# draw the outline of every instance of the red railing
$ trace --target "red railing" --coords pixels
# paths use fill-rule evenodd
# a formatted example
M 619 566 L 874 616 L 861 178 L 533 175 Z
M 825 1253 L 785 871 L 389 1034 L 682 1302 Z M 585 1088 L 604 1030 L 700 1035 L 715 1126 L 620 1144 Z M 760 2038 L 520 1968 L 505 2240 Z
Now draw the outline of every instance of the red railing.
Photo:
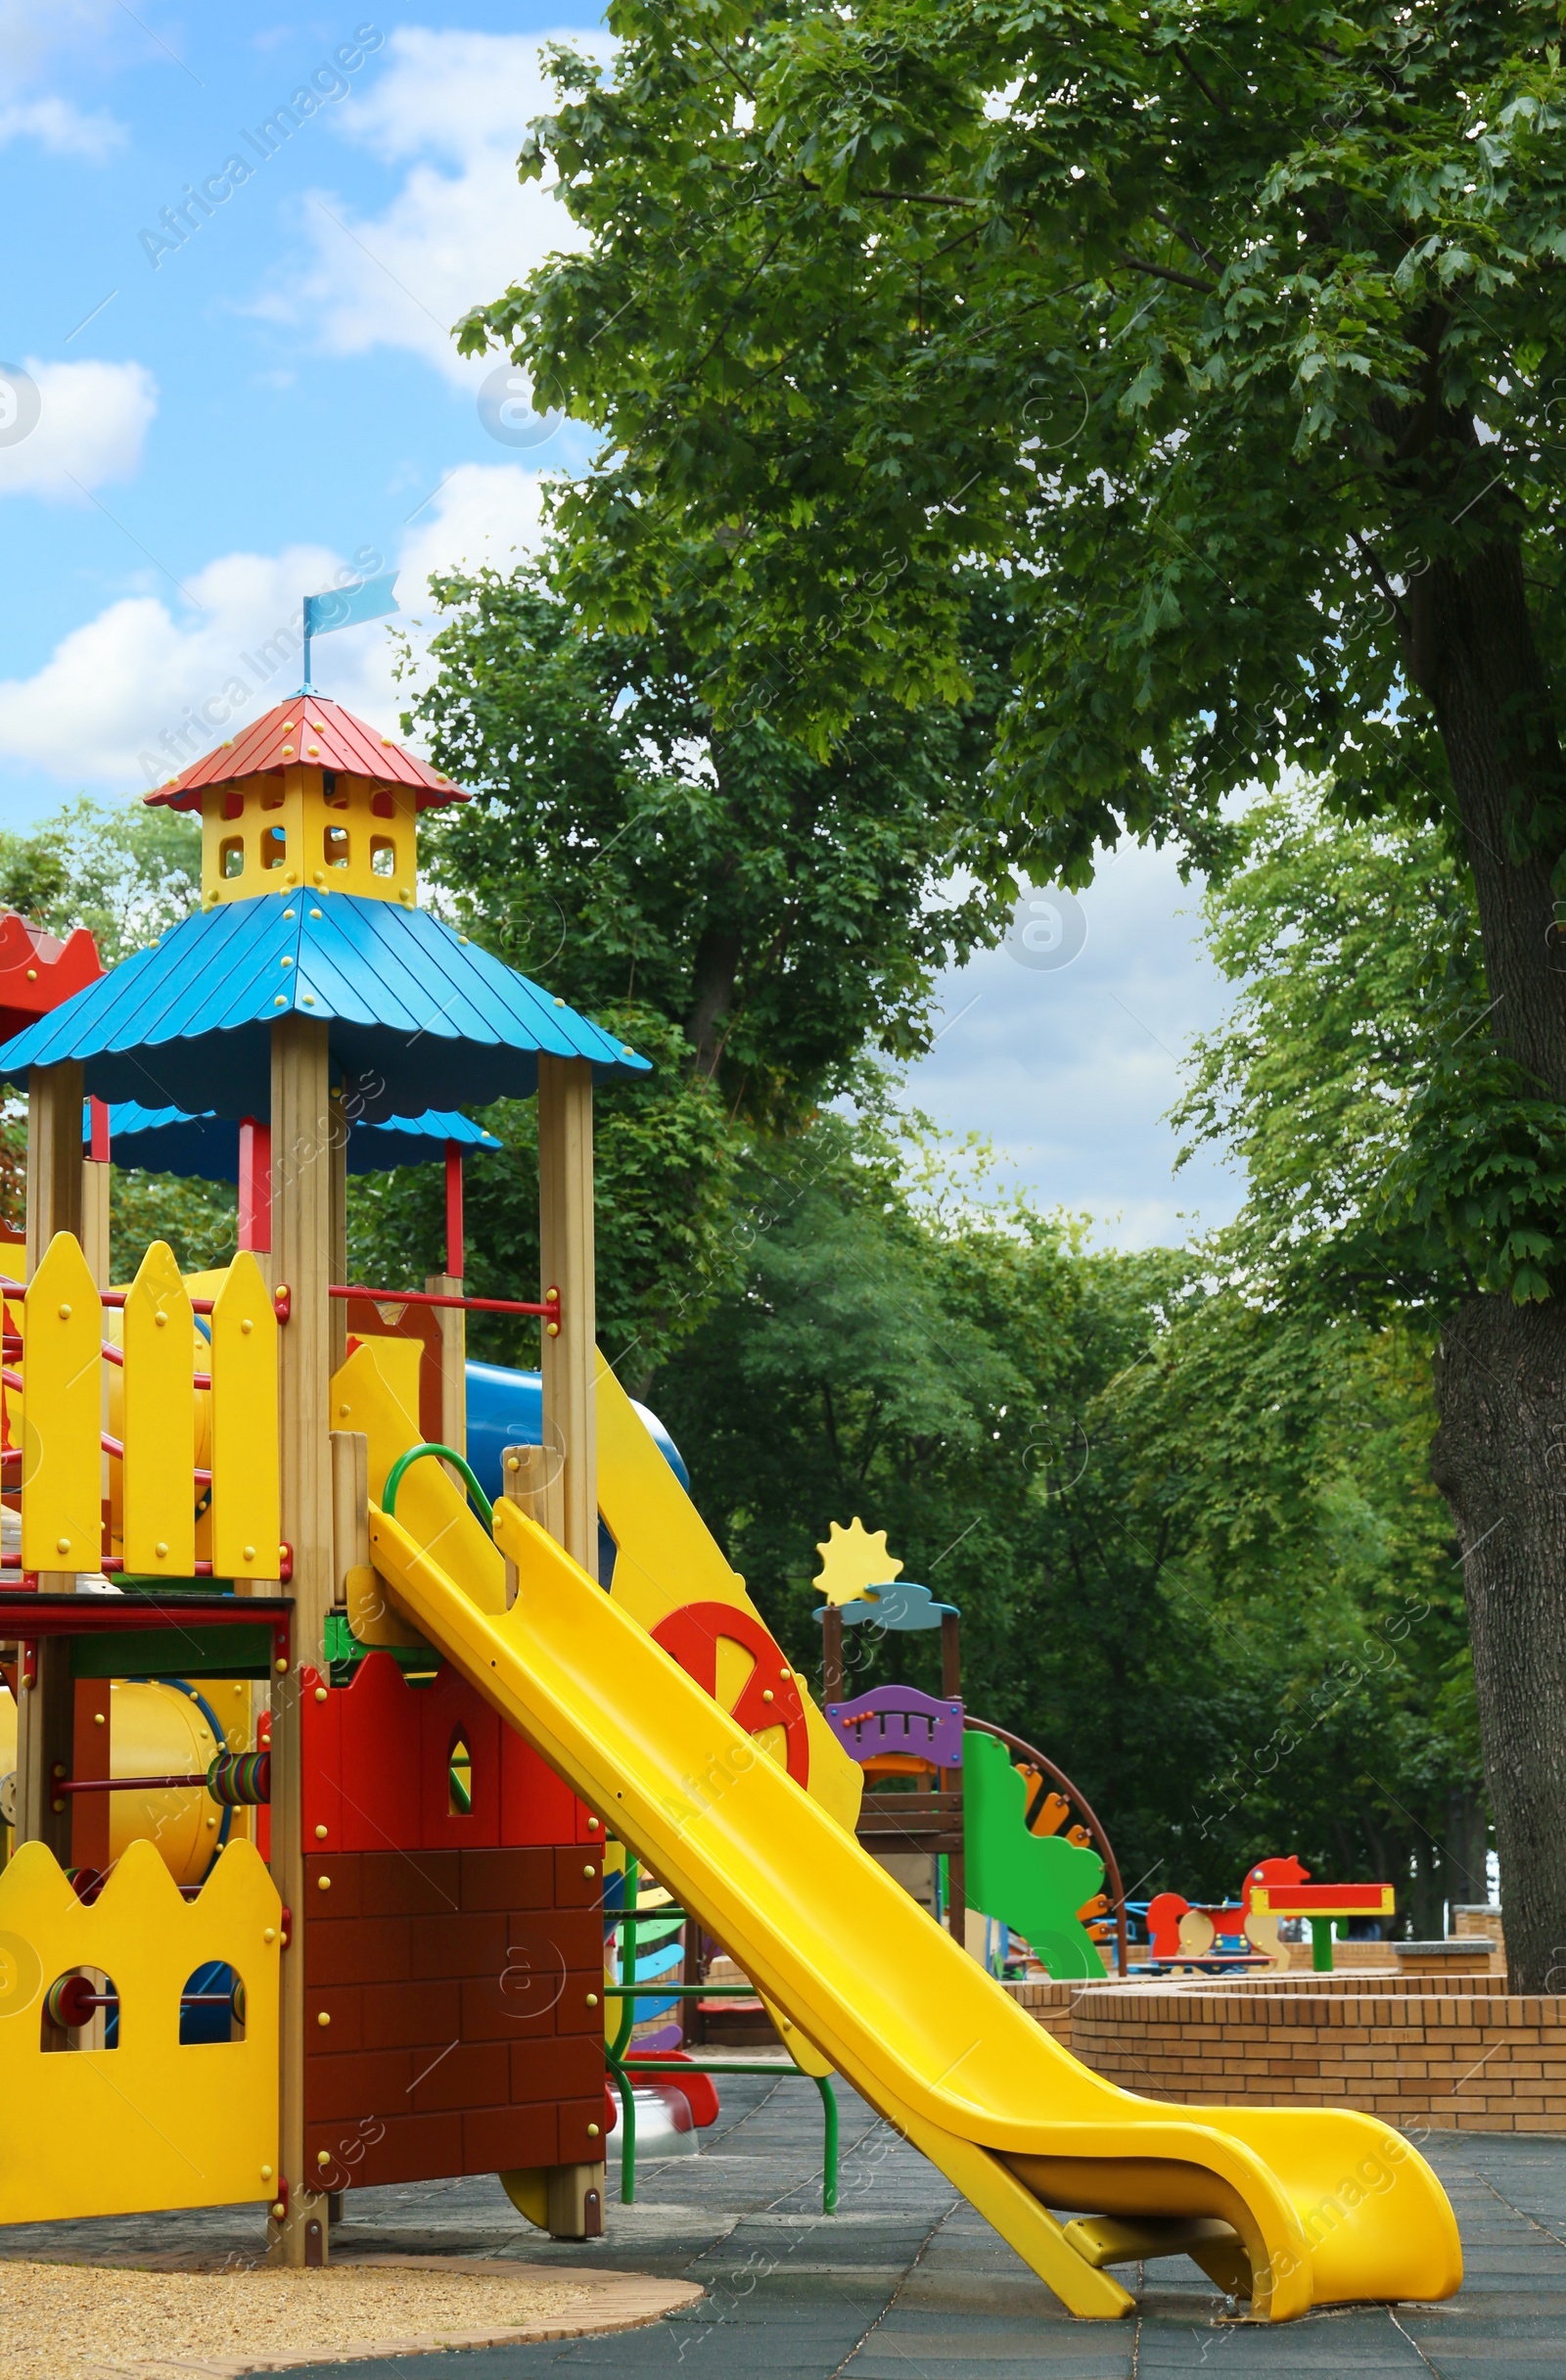
M 358 1285 L 331 1284 L 328 1296 L 338 1299 L 360 1299 L 379 1304 L 411 1305 L 476 1311 L 523 1314 L 542 1318 L 550 1335 L 558 1335 L 562 1314 L 559 1288 L 550 1287 L 542 1301 L 504 1300 L 438 1293 L 382 1289 Z

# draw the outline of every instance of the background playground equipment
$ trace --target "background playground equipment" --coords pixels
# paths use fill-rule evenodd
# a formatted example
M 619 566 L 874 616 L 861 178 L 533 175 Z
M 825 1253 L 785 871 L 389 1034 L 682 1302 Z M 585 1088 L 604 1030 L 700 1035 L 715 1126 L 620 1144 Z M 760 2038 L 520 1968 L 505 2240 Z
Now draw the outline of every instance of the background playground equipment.
M 960 1612 L 934 1600 L 926 1587 L 900 1580 L 901 1563 L 888 1558 L 885 1532 L 866 1533 L 856 1515 L 849 1528 L 831 1523 L 816 1583 L 830 1598 L 817 1614 L 823 1628 L 823 1696 L 827 1721 L 874 1788 L 860 1803 L 857 1836 L 883 1859 L 932 1858 L 947 1878 L 944 1912 L 953 1937 L 967 1945 L 969 1910 L 1021 1934 L 1054 1980 L 1096 1978 L 1103 1972 L 1095 1941 L 1106 1934 L 1105 1913 L 1113 1906 L 1118 1972 L 1127 1972 L 1126 1917 L 1119 1867 L 1107 1835 L 1082 1795 L 1045 1756 L 1007 1732 L 967 1713 L 961 1698 Z M 939 1699 L 894 1683 L 843 1700 L 843 1626 L 865 1624 L 896 1632 L 941 1629 L 943 1691 Z
M 28 1096 L 27 1283 L 18 1319 L 20 1545 L 0 1629 L 18 1652 L 16 2015 L 0 2045 L 0 2162 L 24 2174 L 8 2127 L 41 2108 L 60 2144 L 33 2217 L 255 2200 L 285 2262 L 325 2261 L 335 2193 L 356 2184 L 498 2170 L 523 2211 L 570 2237 L 600 2227 L 606 2112 L 602 1870 L 612 1834 L 737 1961 L 812 2077 L 841 2071 L 948 2175 L 1078 2313 L 1116 2317 L 1133 2304 L 1106 2266 L 1188 2250 L 1267 2319 L 1363 2296 L 1444 2296 L 1460 2278 L 1451 2213 L 1424 2164 L 1382 2125 L 1326 2111 L 1175 2110 L 1112 2089 L 1073 2063 L 853 1840 L 863 1781 L 593 1345 L 592 1081 L 643 1072 L 636 1054 L 414 906 L 416 812 L 458 791 L 321 697 L 302 694 L 184 773 L 165 797 L 203 812 L 207 865 L 201 911 L 23 1030 L 0 1060 Z M 453 1315 L 444 1382 L 461 1395 L 462 1274 L 425 1292 L 360 1288 L 345 1278 L 346 1115 L 378 1119 L 537 1091 L 539 1099 L 541 1294 L 506 1302 L 542 1324 L 540 1445 L 509 1445 L 492 1514 L 470 1511 L 462 1431 L 421 1426 L 419 1350 L 349 1329 L 355 1301 Z M 119 1639 L 113 1677 L 266 1683 L 253 1750 L 269 1752 L 269 1798 L 193 1894 L 137 1840 L 92 1901 L 66 1877 L 74 1827 L 117 1795 L 75 1794 L 80 1643 Z M 180 1284 L 163 1250 L 147 1251 L 129 1290 L 109 1292 L 106 1236 L 88 1228 L 81 1100 L 129 1101 L 153 1073 L 179 1109 L 239 1124 L 241 1253 L 219 1282 Z M 171 2141 L 216 2126 L 234 2151 L 181 2181 L 141 2144 L 169 2101 Z M 1307 2228 L 1323 2178 L 1375 2165 L 1388 2184 L 1325 2239 Z M 245 1984 L 243 2040 L 185 2044 L 186 2005 L 217 1997 L 216 1968 Z M 247 1409 L 277 1472 L 249 1485 L 230 1460 L 229 1423 Z M 121 1375 L 122 1430 L 104 1427 L 105 1375 Z M 106 2099 L 110 2076 L 139 2074 L 139 2100 Z M 120 1344 L 106 1358 L 106 1299 L 124 1309 Z M 608 1590 L 597 1575 L 600 1519 L 616 1546 Z M 141 1430 L 146 1395 L 161 1400 L 162 1443 Z M 80 1591 L 113 1560 L 120 1594 Z
M 1263 1859 L 1248 1871 L 1238 1902 L 1195 1907 L 1174 1892 L 1157 1895 L 1147 1906 L 1147 1919 L 1153 1965 L 1230 1970 L 1262 1962 L 1282 1973 L 1292 1965 L 1288 1946 L 1280 1940 L 1279 1920 L 1304 1917 L 1311 1925 L 1313 1970 L 1333 1973 L 1333 1922 L 1339 1920 L 1391 1917 L 1395 1911 L 1395 1890 L 1390 1884 L 1312 1885 L 1309 1871 L 1293 1856 Z M 1241 1944 L 1248 1944 L 1257 1957 L 1247 1959 Z

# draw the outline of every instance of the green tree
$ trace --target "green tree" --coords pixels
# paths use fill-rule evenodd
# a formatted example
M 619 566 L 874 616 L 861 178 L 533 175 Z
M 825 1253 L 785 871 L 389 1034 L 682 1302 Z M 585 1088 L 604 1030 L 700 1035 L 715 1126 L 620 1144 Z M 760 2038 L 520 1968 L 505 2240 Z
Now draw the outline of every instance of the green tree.
M 963 707 L 911 712 L 892 701 L 862 707 L 828 760 L 816 760 L 760 716 L 718 731 L 693 680 L 688 621 L 677 601 L 662 607 L 642 633 L 589 633 L 535 569 L 436 580 L 434 592 L 450 616 L 432 641 L 438 673 L 412 707 L 440 765 L 477 798 L 426 829 L 426 866 L 462 921 L 502 956 L 588 1009 L 636 1001 L 681 1027 L 695 1072 L 716 1084 L 729 1110 L 780 1130 L 799 1124 L 822 1091 L 840 1086 L 866 1042 L 900 1058 L 929 1047 L 932 988 L 944 965 L 997 938 L 1016 893 L 1000 847 L 988 842 L 959 890 L 948 881 L 965 850 L 1004 681 L 1010 628 L 1006 609 L 971 593 L 967 640 L 980 689 Z
M 1474 1823 L 1477 1759 L 1460 1589 L 1441 1505 L 1423 1474 L 1431 1410 L 1423 1347 L 1393 1330 L 1271 1315 L 1216 1275 L 1216 1252 L 1095 1250 L 1082 1226 L 995 1196 L 938 1142 L 919 1164 L 875 1104 L 857 1120 L 827 1114 L 810 1134 L 758 1150 L 742 1185 L 749 1225 L 743 1274 L 649 1390 L 691 1465 L 696 1497 L 794 1657 L 818 1662 L 816 1547 L 833 1519 L 885 1527 L 909 1575 L 962 1610 L 964 1695 L 971 1708 L 1036 1743 L 1074 1776 L 1109 1827 L 1133 1897 L 1171 1887 L 1193 1897 L 1231 1891 L 1256 1856 L 1293 1849 L 1324 1875 L 1410 1879 L 1418 1912 L 1484 1893 L 1483 1810 Z M 898 1677 L 939 1691 L 937 1639 L 848 1631 L 856 1678 Z
M 81 926 L 92 933 L 106 968 L 155 939 L 199 904 L 201 884 L 201 829 L 199 821 L 166 809 L 148 810 L 138 798 L 107 803 L 82 795 L 26 832 L 0 831 L 0 904 L 61 937 Z
M 1331 770 L 1345 812 L 1440 820 L 1472 886 L 1489 1003 L 1482 1072 L 1461 1079 L 1434 1221 L 1454 1220 L 1476 1286 L 1443 1312 L 1436 1470 L 1461 1542 L 1516 1981 L 1539 1989 L 1566 1926 L 1566 1569 L 1553 1482 L 1566 1377 L 1560 1193 L 1566 1136 L 1566 984 L 1555 903 L 1566 888 L 1559 398 L 1566 384 L 1566 102 L 1555 7 L 1372 0 L 1158 0 L 1134 13 L 1083 0 L 1034 13 L 974 0 L 873 0 L 867 5 L 619 0 L 613 84 L 590 61 L 561 59 L 567 105 L 535 128 L 522 170 L 551 175 L 587 241 L 468 319 L 464 348 L 503 343 L 550 397 L 605 430 L 603 459 L 560 504 L 588 622 L 637 631 L 677 585 L 720 723 L 765 712 L 824 757 L 872 685 L 911 701 L 963 694 L 962 576 L 976 564 L 1003 571 L 1023 620 L 990 816 L 1033 829 L 1036 873 L 1081 877 L 1120 832 L 1177 837 L 1203 863 L 1223 854 L 1223 797 L 1295 762 Z

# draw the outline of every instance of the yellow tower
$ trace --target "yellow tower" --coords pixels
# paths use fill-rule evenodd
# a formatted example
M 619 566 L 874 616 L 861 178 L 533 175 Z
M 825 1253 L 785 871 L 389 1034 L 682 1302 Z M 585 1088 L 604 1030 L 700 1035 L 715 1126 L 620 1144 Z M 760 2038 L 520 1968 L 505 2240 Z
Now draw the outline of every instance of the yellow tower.
M 203 823 L 203 906 L 207 909 L 255 896 L 297 890 L 341 891 L 414 907 L 417 900 L 417 817 L 423 809 L 468 798 L 437 771 L 329 699 L 302 692 L 207 755 L 151 798 L 154 803 L 200 814 Z

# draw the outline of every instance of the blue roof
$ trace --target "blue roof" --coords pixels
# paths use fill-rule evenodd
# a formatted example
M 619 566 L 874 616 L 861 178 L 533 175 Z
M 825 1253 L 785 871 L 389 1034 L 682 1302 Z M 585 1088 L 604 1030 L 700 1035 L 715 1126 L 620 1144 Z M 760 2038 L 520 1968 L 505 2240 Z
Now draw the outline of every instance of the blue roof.
M 196 912 L 0 1048 L 0 1079 L 23 1085 L 31 1066 L 82 1060 L 85 1092 L 106 1100 L 237 1119 L 270 1112 L 270 1024 L 288 1012 L 328 1022 L 332 1067 L 356 1094 L 366 1121 L 418 1116 L 437 1106 L 477 1105 L 536 1091 L 538 1053 L 590 1060 L 597 1079 L 635 1078 L 650 1072 L 650 1062 L 429 912 L 360 896 L 321 891 L 262 896 Z
M 232 1182 L 238 1179 L 239 1123 L 210 1112 L 195 1116 L 175 1107 L 150 1109 L 123 1102 L 109 1109 L 112 1159 L 118 1164 L 184 1177 Z M 362 1174 L 441 1158 L 447 1142 L 455 1142 L 465 1150 L 498 1151 L 503 1145 L 493 1135 L 461 1114 L 431 1111 L 418 1118 L 392 1118 L 381 1123 L 353 1123 L 349 1131 L 346 1166 L 349 1174 Z M 83 1144 L 90 1141 L 90 1109 L 84 1101 Z

